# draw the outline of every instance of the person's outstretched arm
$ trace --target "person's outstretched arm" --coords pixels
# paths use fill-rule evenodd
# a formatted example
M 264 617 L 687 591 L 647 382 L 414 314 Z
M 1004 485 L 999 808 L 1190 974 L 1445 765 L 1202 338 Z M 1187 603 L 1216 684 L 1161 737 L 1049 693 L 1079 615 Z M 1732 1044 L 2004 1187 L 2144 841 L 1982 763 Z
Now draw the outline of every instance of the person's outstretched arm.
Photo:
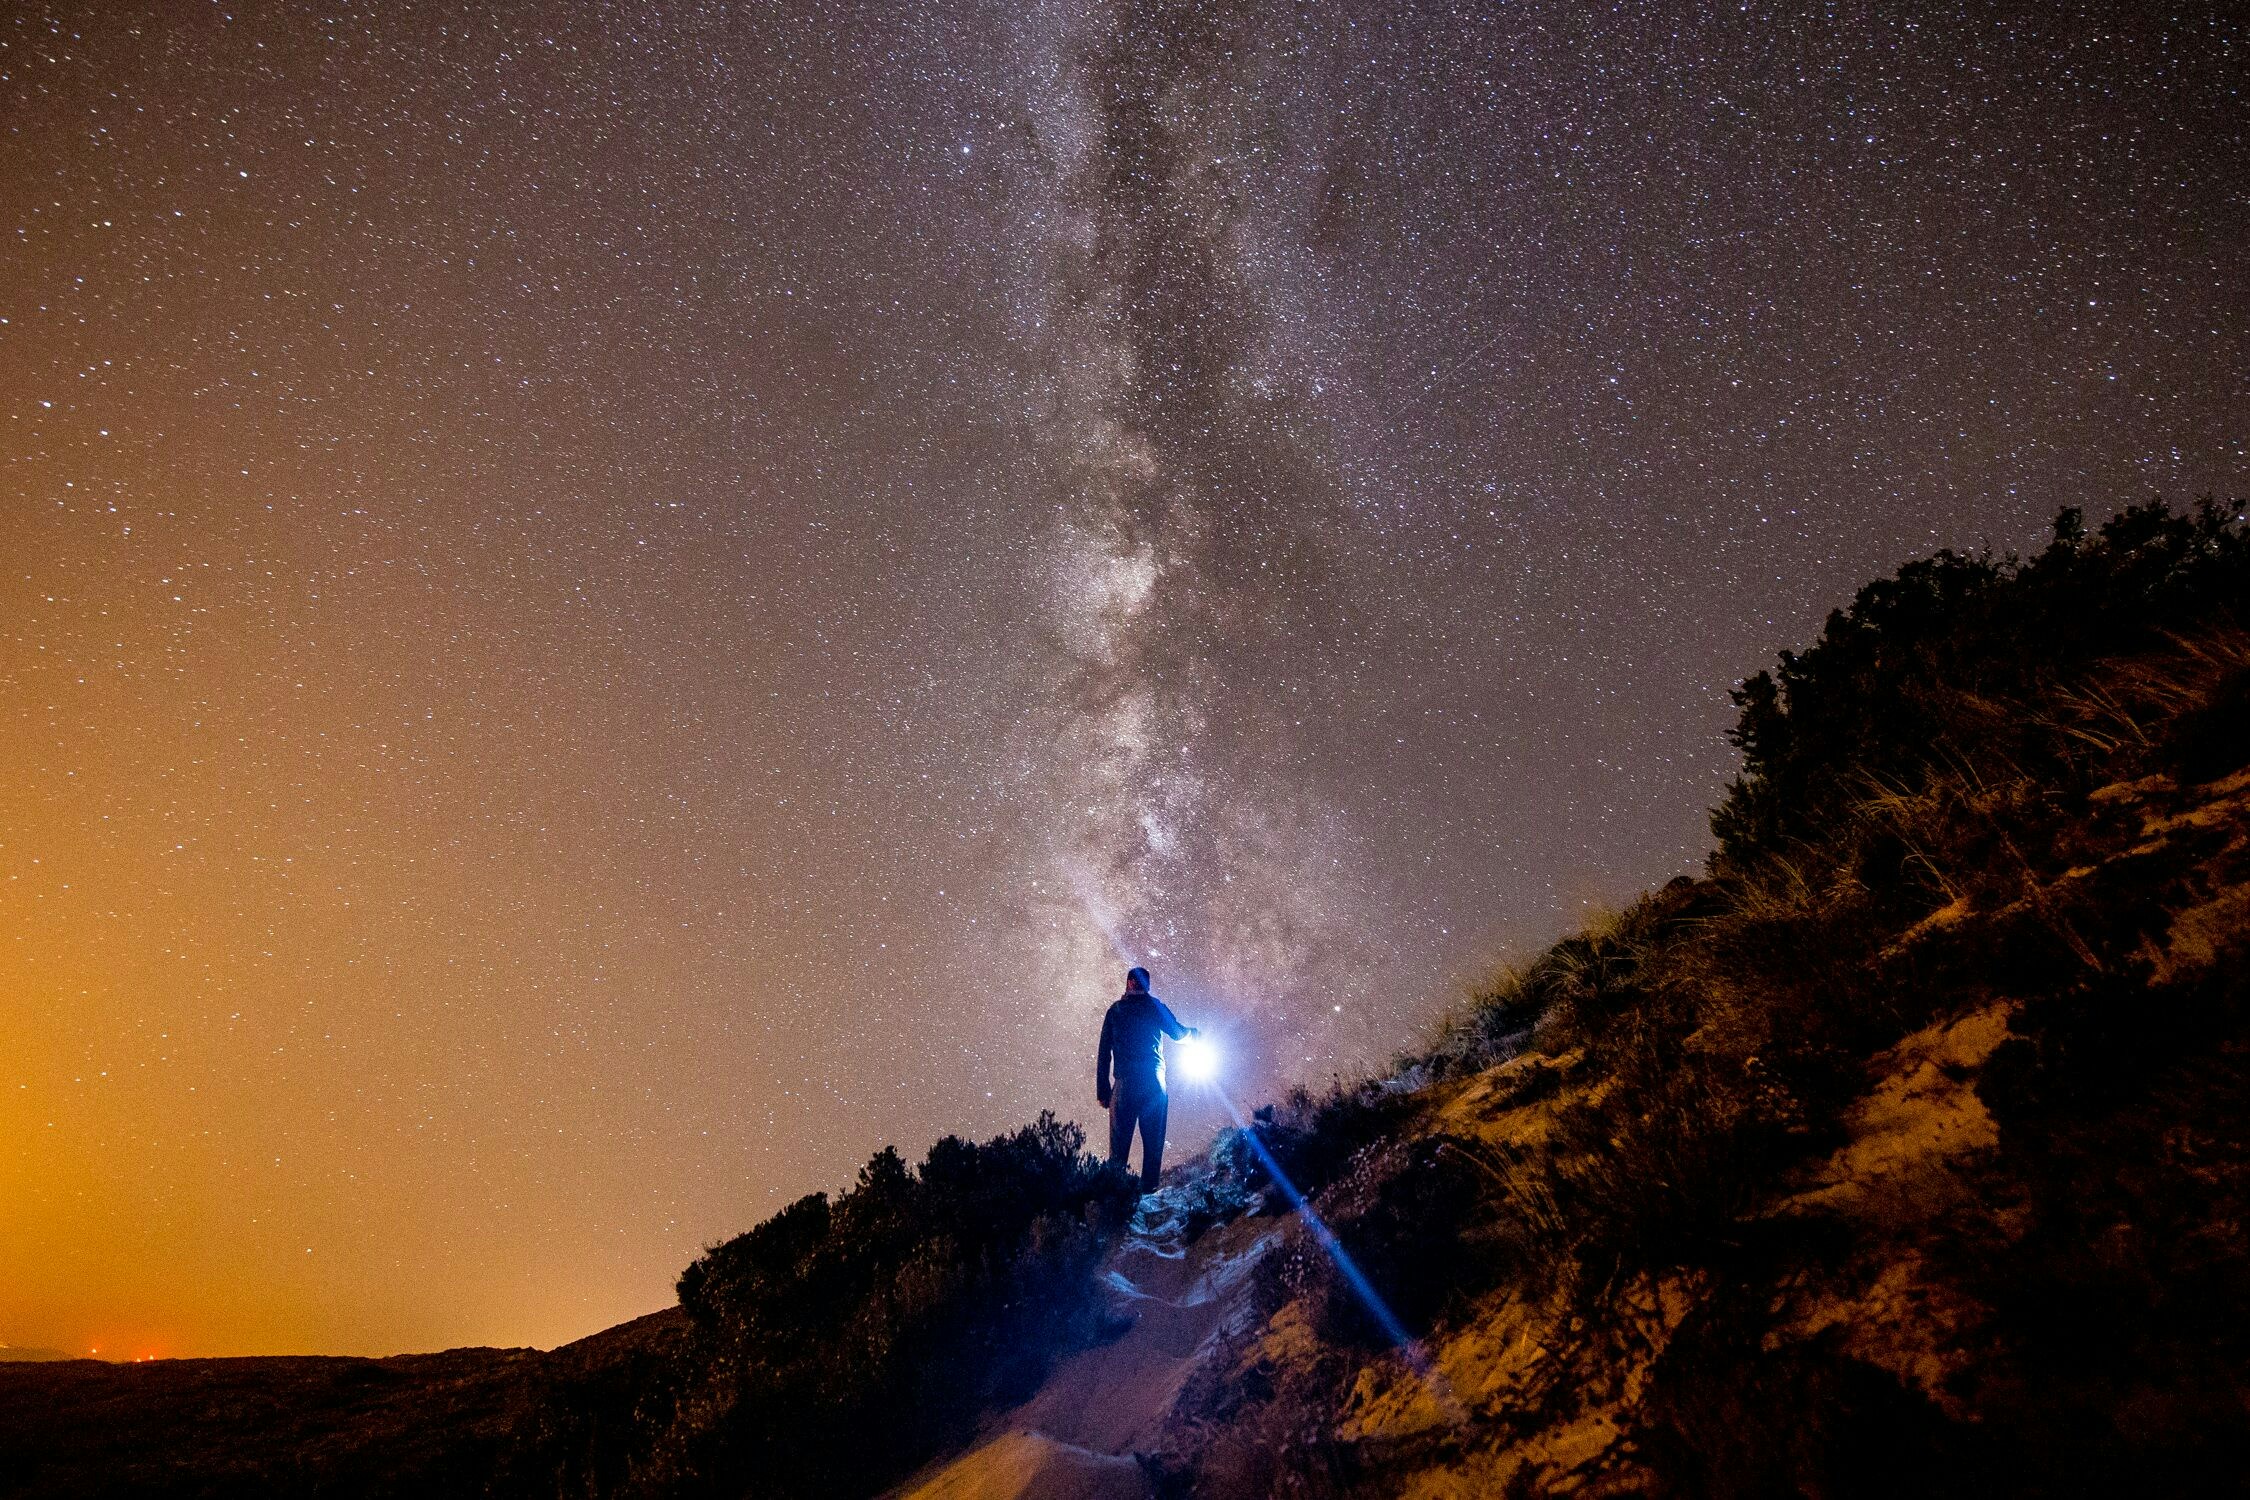
M 1163 1001 L 1156 1000 L 1161 1029 L 1173 1040 L 1181 1040 L 1196 1034 L 1195 1028 L 1185 1026 Z
M 1106 1109 L 1111 1101 L 1111 1071 L 1114 1048 L 1114 1039 L 1112 1026 L 1114 1011 L 1105 1014 L 1097 1050 L 1096 1089 L 1097 1104 Z

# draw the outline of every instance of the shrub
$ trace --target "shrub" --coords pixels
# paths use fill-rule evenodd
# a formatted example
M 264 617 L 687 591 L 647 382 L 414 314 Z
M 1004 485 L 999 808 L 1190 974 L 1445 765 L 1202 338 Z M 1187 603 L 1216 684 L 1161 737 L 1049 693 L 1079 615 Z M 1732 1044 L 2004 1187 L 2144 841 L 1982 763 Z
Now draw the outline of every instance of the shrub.
M 948 1136 L 914 1169 L 889 1147 L 873 1155 L 844 1194 L 805 1196 L 741 1236 L 711 1248 L 680 1275 L 678 1291 L 693 1332 L 665 1375 L 643 1370 L 633 1422 L 567 1406 L 604 1396 L 591 1385 L 559 1391 L 535 1428 L 581 1449 L 554 1469 L 597 1476 L 586 1488 L 621 1494 L 790 1496 L 872 1494 L 969 1432 L 986 1408 L 1027 1394 L 1057 1358 L 1096 1339 L 1105 1321 L 1093 1270 L 1130 1211 L 1134 1188 L 1123 1172 L 1084 1155 L 1082 1131 L 1047 1114 L 1036 1123 L 980 1144 Z M 592 1433 L 639 1451 L 584 1453 Z
M 1269 1160 L 1301 1193 L 1314 1194 L 1340 1176 L 1357 1152 L 1386 1137 L 1414 1106 L 1409 1094 L 1377 1080 L 1346 1087 L 1339 1082 L 1323 1096 L 1299 1085 L 1279 1102 L 1257 1108 L 1247 1129 L 1223 1131 L 1212 1147 L 1213 1162 L 1220 1172 L 1254 1190 L 1270 1183 Z M 1269 1197 L 1269 1206 L 1277 1210 L 1289 1206 L 1282 1198 Z
M 2235 511 L 2208 501 L 2191 514 L 2177 514 L 2159 501 L 2126 509 L 2090 537 L 2075 509 L 2058 515 L 2051 544 L 2026 563 L 1938 552 L 1862 589 L 1848 609 L 1831 612 L 1820 640 L 1804 654 L 1783 652 L 1777 672 L 1759 672 L 1733 691 L 1741 714 L 1729 738 L 1743 752 L 1743 771 L 1713 815 L 1714 869 L 1737 868 L 1821 835 L 1862 795 L 1868 780 L 1913 787 L 1936 765 L 1970 755 L 2035 774 L 2063 769 L 2069 745 L 2037 722 L 2010 713 L 2103 659 L 2147 652 L 2183 630 L 2204 629 L 2250 596 L 2250 534 Z

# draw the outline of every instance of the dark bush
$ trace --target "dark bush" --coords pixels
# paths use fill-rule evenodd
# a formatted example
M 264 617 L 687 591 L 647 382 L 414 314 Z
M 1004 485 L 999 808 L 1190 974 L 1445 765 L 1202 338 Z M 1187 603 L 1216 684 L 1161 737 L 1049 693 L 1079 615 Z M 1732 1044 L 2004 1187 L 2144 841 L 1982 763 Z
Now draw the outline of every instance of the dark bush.
M 2205 629 L 2250 598 L 2250 537 L 2235 509 L 2208 502 L 2185 516 L 2155 502 L 2126 509 L 2090 537 L 2075 509 L 2058 516 L 2052 544 L 2026 563 L 1939 552 L 1861 590 L 1849 608 L 1831 613 L 1819 642 L 1802 654 L 1783 652 L 1777 672 L 1759 672 L 1733 691 L 1741 715 L 1729 738 L 1743 753 L 1744 770 L 1712 817 L 1715 869 L 1739 866 L 1819 837 L 1874 783 L 1912 788 L 1947 760 L 2006 761 L 2023 773 L 2064 771 L 2072 743 L 2019 708 L 2102 660 L 2153 650 L 2179 631 Z
M 1247 1131 L 1224 1131 L 1212 1147 L 1215 1166 L 1254 1189 L 1269 1184 L 1274 1166 L 1302 1193 L 1314 1194 L 1341 1175 L 1353 1157 L 1370 1144 L 1386 1138 L 1415 1105 L 1408 1093 L 1380 1082 L 1364 1082 L 1347 1088 L 1338 1082 L 1326 1095 L 1295 1087 L 1281 1102 L 1257 1108 Z M 1268 1201 L 1276 1210 L 1290 1206 L 1286 1194 Z
M 949 1137 L 935 1145 L 917 1170 L 888 1147 L 871 1158 L 844 1194 L 806 1196 L 743 1235 L 710 1249 L 681 1274 L 678 1294 L 693 1331 L 664 1370 L 637 1369 L 631 1391 L 585 1381 L 552 1390 L 532 1434 L 551 1449 L 544 1464 L 518 1457 L 510 1472 L 585 1476 L 582 1492 L 664 1495 L 832 1496 L 875 1493 L 971 1430 L 984 1411 L 1032 1390 L 1054 1361 L 1102 1333 L 1104 1312 L 1092 1272 L 1128 1214 L 1135 1193 L 1125 1173 L 1084 1155 L 1082 1131 L 1052 1117 L 980 1144 Z M 608 1409 L 631 1399 L 630 1415 Z

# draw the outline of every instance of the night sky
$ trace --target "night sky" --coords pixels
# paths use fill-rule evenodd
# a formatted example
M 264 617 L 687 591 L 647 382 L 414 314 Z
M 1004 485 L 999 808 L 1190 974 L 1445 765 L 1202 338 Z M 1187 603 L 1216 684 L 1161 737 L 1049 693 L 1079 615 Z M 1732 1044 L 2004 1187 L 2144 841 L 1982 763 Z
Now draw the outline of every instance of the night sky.
M 1046 1108 L 1091 1122 L 1094 1033 L 1127 956 L 1224 1045 L 1239 1098 L 1380 1065 L 1482 970 L 1701 862 L 1732 759 L 1727 691 L 1871 578 L 1936 547 L 2030 549 L 2057 507 L 2249 491 L 2250 36 L 2220 9 L 2164 19 L 2038 4 L 1904 18 L 1919 7 L 996 5 L 165 4 L 6 8 L 0 76 L 0 1340 L 121 1356 L 556 1343 L 664 1304 L 681 1265 L 804 1191 L 841 1186 L 872 1149 L 1010 1128 Z M 1219 1112 L 1183 1099 L 1175 1130 L 1197 1144 Z

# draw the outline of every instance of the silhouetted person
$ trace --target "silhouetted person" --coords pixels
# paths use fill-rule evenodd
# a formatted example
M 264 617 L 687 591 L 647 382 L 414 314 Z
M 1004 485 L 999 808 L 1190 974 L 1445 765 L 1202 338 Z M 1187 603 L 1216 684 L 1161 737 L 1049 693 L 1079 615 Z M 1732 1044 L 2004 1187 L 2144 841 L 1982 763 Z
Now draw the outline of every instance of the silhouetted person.
M 1149 992 L 1148 970 L 1135 966 L 1126 975 L 1126 992 L 1106 1011 L 1097 1056 L 1097 1102 L 1111 1111 L 1109 1160 L 1125 1165 L 1136 1126 L 1142 1137 L 1141 1191 L 1155 1190 L 1161 1171 L 1168 1103 L 1161 1070 L 1160 1043 L 1163 1036 L 1178 1040 L 1197 1035 L 1196 1028 L 1184 1026 L 1162 1001 Z

